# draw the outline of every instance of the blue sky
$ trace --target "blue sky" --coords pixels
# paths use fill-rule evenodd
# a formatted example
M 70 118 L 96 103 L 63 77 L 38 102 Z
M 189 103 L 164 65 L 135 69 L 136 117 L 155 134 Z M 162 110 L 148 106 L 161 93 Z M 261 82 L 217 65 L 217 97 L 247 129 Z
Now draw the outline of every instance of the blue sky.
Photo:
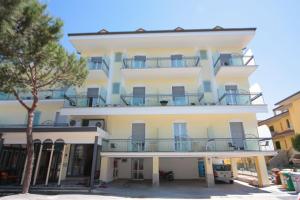
M 271 111 L 273 104 L 296 91 L 300 90 L 300 43 L 300 0 L 253 0 L 249 1 L 233 0 L 119 0 L 41 0 L 48 4 L 48 9 L 52 16 L 61 18 L 64 22 L 64 36 L 61 43 L 70 51 L 74 51 L 74 49 L 68 40 L 67 33 L 86 32 L 95 32 L 104 28 L 110 31 L 122 31 L 135 30 L 141 27 L 147 30 L 158 29 L 172 29 L 179 26 L 186 29 L 197 28 L 211 28 L 217 25 L 227 28 L 234 27 L 257 27 L 257 31 L 254 40 L 247 46 L 252 49 L 257 63 L 259 64 L 258 70 L 251 76 L 250 81 L 252 84 L 259 83 L 263 89 L 265 102 L 269 104 L 270 112 L 266 115 L 259 115 L 259 119 L 271 115 Z

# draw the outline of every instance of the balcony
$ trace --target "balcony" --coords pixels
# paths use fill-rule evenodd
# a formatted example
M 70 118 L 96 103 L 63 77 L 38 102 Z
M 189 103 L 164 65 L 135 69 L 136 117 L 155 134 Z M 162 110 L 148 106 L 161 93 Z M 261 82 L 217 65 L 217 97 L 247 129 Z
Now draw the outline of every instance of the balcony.
M 39 101 L 40 100 L 63 100 L 65 95 L 65 90 L 59 90 L 54 89 L 52 90 L 43 90 L 38 92 Z M 0 93 L 0 102 L 3 101 L 15 101 L 16 99 L 14 95 L 13 94 L 9 94 L 1 92 Z M 28 92 L 20 92 L 19 94 L 21 99 L 24 100 L 32 100 L 32 94 Z
M 170 57 L 159 57 L 147 58 L 141 55 L 141 58 L 127 58 L 123 59 L 123 66 L 121 70 L 122 75 L 126 79 L 148 79 L 171 78 L 186 78 L 199 77 L 201 68 L 200 65 L 200 57 L 178 57 L 174 58 Z
M 129 95 L 121 95 L 120 97 L 125 106 L 188 106 L 203 105 L 202 101 L 204 97 L 204 94 L 199 92 L 200 93 L 187 93 L 183 96 L 177 96 L 170 94 L 147 94 L 144 96 L 135 96 L 131 94 Z
M 101 57 L 91 57 L 88 61 L 88 67 L 89 71 L 88 78 L 90 80 L 107 80 L 109 75 L 109 66 L 107 61 Z
M 176 139 L 172 138 L 163 138 L 159 139 L 146 139 L 142 140 L 124 139 L 110 139 L 102 141 L 102 152 L 222 152 L 245 151 L 274 151 L 272 146 L 270 145 L 270 138 L 180 138 Z M 268 144 L 264 141 L 269 141 Z
M 251 56 L 238 54 L 219 54 L 219 55 L 214 63 L 214 69 L 216 77 L 248 77 L 257 69 L 257 65 L 255 63 L 254 57 L 252 54 Z
M 246 91 L 241 90 L 233 91 L 226 91 L 220 92 L 220 89 L 219 91 L 219 104 L 224 105 L 265 105 L 262 93 L 253 93 Z
M 99 95 L 98 97 L 90 97 L 83 95 L 80 95 L 76 96 L 66 96 L 64 102 L 64 108 L 72 108 L 89 107 L 102 107 L 106 105 L 106 97 L 104 96 Z

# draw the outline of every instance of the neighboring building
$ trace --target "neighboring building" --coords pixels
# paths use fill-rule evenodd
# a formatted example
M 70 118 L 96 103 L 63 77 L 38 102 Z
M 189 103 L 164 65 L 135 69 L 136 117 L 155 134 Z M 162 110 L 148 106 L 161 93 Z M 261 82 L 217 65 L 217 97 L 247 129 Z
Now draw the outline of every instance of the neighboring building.
M 152 179 L 154 185 L 159 185 L 159 170 L 166 171 L 173 170 L 176 179 L 205 179 L 209 186 L 214 184 L 213 162 L 217 159 L 231 159 L 234 176 L 236 176 L 236 158 L 247 157 L 255 158 L 258 173 L 259 185 L 264 186 L 269 184 L 264 156 L 276 154 L 264 147 L 264 143 L 258 138 L 256 113 L 267 112 L 267 105 L 262 103 L 262 93 L 250 93 L 248 77 L 256 70 L 257 66 L 250 51 L 244 50 L 255 34 L 256 28 L 225 28 L 217 27 L 212 29 L 202 29 L 186 30 L 179 28 L 172 30 L 148 31 L 141 29 L 131 32 L 109 32 L 104 30 L 94 33 L 81 33 L 69 34 L 70 41 L 81 55 L 88 58 L 90 72 L 87 80 L 81 88 L 70 88 L 63 90 L 45 91 L 40 94 L 42 99 L 35 115 L 34 123 L 35 155 L 33 184 L 62 185 L 75 181 L 93 183 L 94 179 L 99 179 L 103 182 L 109 182 L 118 179 L 131 179 L 135 180 Z M 25 127 L 20 125 L 25 123 L 25 112 L 11 96 L 4 94 L 0 103 L 0 120 L 2 136 L 4 144 L 2 148 L 0 170 L 15 169 L 14 173 L 22 182 L 22 170 L 25 159 L 24 155 Z M 24 94 L 24 99 L 31 100 Z
M 274 165 L 284 163 L 283 158 L 286 158 L 286 163 L 292 161 L 297 164 L 300 162 L 300 154 L 293 149 L 292 143 L 292 139 L 296 134 L 300 133 L 300 120 L 299 122 L 300 114 L 300 91 L 299 91 L 282 100 L 275 104 L 276 108 L 272 110 L 274 111 L 274 116 L 267 119 L 263 120 L 258 123 L 258 126 L 267 125 L 271 133 L 274 146 L 275 150 L 281 151 L 281 153 L 277 155 L 277 158 L 273 159 Z

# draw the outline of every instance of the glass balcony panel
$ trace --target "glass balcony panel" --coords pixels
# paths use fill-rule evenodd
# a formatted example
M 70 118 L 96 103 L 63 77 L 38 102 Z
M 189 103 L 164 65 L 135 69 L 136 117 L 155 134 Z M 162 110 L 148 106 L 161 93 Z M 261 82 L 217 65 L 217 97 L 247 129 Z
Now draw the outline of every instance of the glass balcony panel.
M 146 139 L 143 141 L 134 141 L 130 139 L 114 139 L 108 140 L 103 142 L 103 152 L 208 152 L 231 151 L 273 151 L 272 144 L 268 145 L 272 148 L 262 148 L 261 141 L 272 140 L 269 138 L 212 138 L 178 138 L 174 139 Z
M 183 57 L 180 59 L 172 59 L 169 57 L 155 57 L 151 58 L 145 58 L 145 60 L 137 60 L 133 58 L 127 58 L 123 59 L 123 68 L 128 69 L 134 69 L 153 68 L 169 68 L 194 67 L 200 66 L 200 58 L 198 57 Z

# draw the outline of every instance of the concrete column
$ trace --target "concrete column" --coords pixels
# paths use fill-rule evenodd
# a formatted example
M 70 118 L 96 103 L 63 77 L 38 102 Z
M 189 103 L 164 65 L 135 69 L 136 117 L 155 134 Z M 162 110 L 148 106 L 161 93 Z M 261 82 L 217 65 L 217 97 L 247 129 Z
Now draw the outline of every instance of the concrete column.
M 48 184 L 50 171 L 52 162 L 53 155 L 54 149 L 54 144 L 52 144 L 52 145 L 49 161 L 48 166 L 46 179 L 45 183 L 46 187 Z
M 265 160 L 264 156 L 260 155 L 261 156 L 257 156 L 253 159 L 255 159 L 256 170 L 257 172 L 258 182 L 258 186 L 261 187 L 269 186 L 270 184 L 268 177 L 268 174 Z
M 63 166 L 65 155 L 66 144 L 64 144 L 62 153 L 61 158 L 61 163 L 60 168 L 58 181 L 57 185 L 60 186 L 61 182 L 62 173 L 63 169 Z
M 100 181 L 106 183 L 110 182 L 113 180 L 112 169 L 113 171 L 112 166 L 113 168 L 112 158 L 106 157 L 101 157 L 101 161 L 100 176 Z
M 42 145 L 41 143 L 38 156 L 35 168 L 34 177 L 33 181 L 33 185 L 37 184 L 36 183 L 36 181 L 39 169 L 41 156 L 43 147 L 43 143 Z
M 97 160 L 98 154 L 98 136 L 95 136 L 95 138 L 93 152 L 92 166 L 90 178 L 90 191 L 94 186 L 94 179 L 96 167 Z
M 234 180 L 235 179 L 238 177 L 237 161 L 239 159 L 235 158 L 231 158 L 231 168 Z
M 207 187 L 211 187 L 215 185 L 214 178 L 213 169 L 212 162 L 212 158 L 210 157 L 205 157 L 204 162 L 205 160 L 205 167 L 206 179 Z
M 153 170 L 152 177 L 152 182 L 153 186 L 159 186 L 159 158 L 158 156 L 154 156 L 153 159 L 152 165 L 153 163 L 152 172 Z

